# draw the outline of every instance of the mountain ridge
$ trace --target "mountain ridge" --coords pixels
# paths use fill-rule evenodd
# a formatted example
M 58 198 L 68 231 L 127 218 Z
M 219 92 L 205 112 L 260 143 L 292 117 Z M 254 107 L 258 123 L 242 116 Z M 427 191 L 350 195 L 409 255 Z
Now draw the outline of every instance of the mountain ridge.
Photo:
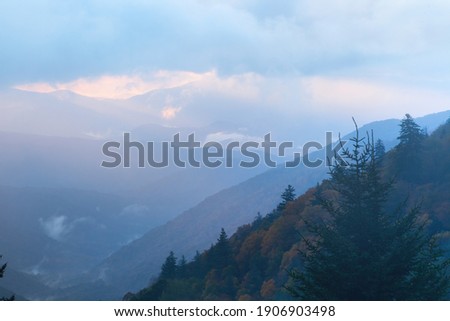
M 306 172 L 304 166 L 294 169 L 278 168 L 269 170 L 235 186 L 209 197 L 191 209 L 186 211 L 169 223 L 148 232 L 140 239 L 133 242 L 119 250 L 108 258 L 89 275 L 90 280 L 99 280 L 118 289 L 116 293 L 120 295 L 128 291 L 138 290 L 157 273 L 162 262 L 169 251 L 176 248 L 188 258 L 192 258 L 197 250 L 205 249 L 214 242 L 218 230 L 223 226 L 228 233 L 232 233 L 237 227 L 252 221 L 258 212 L 265 213 L 274 207 L 278 199 L 278 195 L 284 187 L 290 184 L 297 188 L 298 193 L 302 193 L 325 178 L 327 171 L 325 167 L 310 169 Z M 392 118 L 389 122 L 390 130 L 383 131 L 380 136 L 385 137 L 391 137 L 391 141 L 395 143 L 398 133 L 398 126 L 400 119 L 396 122 Z M 442 113 L 428 115 L 430 128 L 439 123 L 443 123 L 450 115 L 450 110 Z M 207 226 L 192 226 L 195 222 L 209 222 Z M 427 123 L 426 117 L 416 119 L 419 124 Z M 370 130 L 370 124 L 360 127 L 360 131 Z M 349 137 L 353 134 L 349 133 L 342 138 Z M 376 128 L 381 123 L 375 122 Z

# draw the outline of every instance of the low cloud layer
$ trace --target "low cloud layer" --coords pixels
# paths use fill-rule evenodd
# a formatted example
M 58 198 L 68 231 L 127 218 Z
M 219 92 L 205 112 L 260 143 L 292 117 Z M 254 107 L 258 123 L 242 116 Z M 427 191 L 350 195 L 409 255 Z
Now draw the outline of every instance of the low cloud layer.
M 224 76 L 212 70 L 201 73 L 182 71 L 161 71 L 139 76 L 109 76 L 107 83 L 104 78 L 80 78 L 76 81 L 64 83 L 29 83 L 18 87 L 30 91 L 45 92 L 64 89 L 88 96 L 113 99 L 118 96 L 125 97 L 118 101 L 84 100 L 72 95 L 53 94 L 57 99 L 49 100 L 41 106 L 42 112 L 51 105 L 62 113 L 57 106 L 77 102 L 79 113 L 73 112 L 69 115 L 60 115 L 60 120 L 73 118 L 77 114 L 83 115 L 84 108 L 90 109 L 99 119 L 79 134 L 88 137 L 103 139 L 116 135 L 123 130 L 129 131 L 146 124 L 160 124 L 166 127 L 188 128 L 208 126 L 218 121 L 234 124 L 233 130 L 246 127 L 239 135 L 260 136 L 270 131 L 275 133 L 276 139 L 300 140 L 320 139 L 327 130 L 346 132 L 352 129 L 351 117 L 355 117 L 360 124 L 387 118 L 402 118 L 406 112 L 417 117 L 447 109 L 450 105 L 450 94 L 445 89 L 424 87 L 410 83 L 393 83 L 371 78 L 334 76 L 270 76 L 254 73 L 247 73 Z M 20 131 L 10 119 L 20 119 L 17 127 L 22 125 L 24 117 L 17 106 L 18 96 L 11 102 L 6 94 L 0 109 L 1 117 L 5 120 L 4 129 Z M 68 136 L 55 128 L 53 135 Z M 122 86 L 124 78 L 130 82 L 130 86 Z M 26 129 L 40 126 L 38 121 Z M 79 83 L 88 83 L 92 85 L 84 87 Z M 115 121 L 121 126 L 112 126 Z M 101 88 L 98 92 L 91 88 Z M 50 109 L 47 114 L 53 115 Z
M 172 88 L 182 86 L 202 79 L 209 76 L 212 73 L 197 73 L 185 71 L 184 72 L 176 71 L 158 71 L 154 73 L 126 75 L 111 75 L 96 77 L 83 77 L 67 82 L 43 82 L 27 83 L 16 85 L 15 88 L 34 92 L 47 93 L 68 90 L 87 97 L 117 99 L 124 99 L 143 94 L 151 91 Z

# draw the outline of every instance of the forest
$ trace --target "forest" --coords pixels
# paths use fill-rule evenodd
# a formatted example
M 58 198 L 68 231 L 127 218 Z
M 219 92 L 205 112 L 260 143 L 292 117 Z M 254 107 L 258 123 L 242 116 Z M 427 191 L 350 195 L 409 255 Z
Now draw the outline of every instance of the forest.
M 448 273 L 449 258 L 450 200 L 450 119 L 431 134 L 417 125 L 408 113 L 400 125 L 397 145 L 389 151 L 385 150 L 383 142 L 375 137 L 377 133 L 364 133 L 357 130 L 355 135 L 342 149 L 342 161 L 333 163 L 329 170 L 329 177 L 299 197 L 295 196 L 295 188 L 290 185 L 282 192 L 280 202 L 273 211 L 264 215 L 256 212 L 254 222 L 242 226 L 230 237 L 224 229 L 219 231 L 216 243 L 189 261 L 174 248 L 168 255 L 157 278 L 149 281 L 149 286 L 136 293 L 127 293 L 123 300 L 382 300 L 439 300 L 448 299 L 450 281 Z

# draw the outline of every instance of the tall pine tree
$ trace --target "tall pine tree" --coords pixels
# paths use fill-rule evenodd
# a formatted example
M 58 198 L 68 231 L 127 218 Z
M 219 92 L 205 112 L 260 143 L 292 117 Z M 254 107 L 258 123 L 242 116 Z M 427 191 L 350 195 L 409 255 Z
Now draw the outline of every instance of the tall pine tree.
M 210 253 L 210 260 L 214 268 L 221 269 L 233 263 L 232 258 L 232 251 L 227 234 L 223 228 L 222 228 L 218 239 L 216 244 L 211 248 Z
M 235 297 L 235 286 L 234 282 L 236 270 L 231 245 L 225 230 L 222 228 L 216 244 L 208 251 L 208 260 L 210 264 L 210 267 L 209 271 L 205 277 L 205 283 L 204 290 L 201 296 L 207 300 L 229 300 Z
M 375 159 L 380 162 L 381 162 L 384 157 L 384 156 L 386 152 L 385 146 L 382 140 L 378 138 L 375 144 Z
M 423 131 L 410 114 L 406 114 L 400 125 L 400 133 L 397 138 L 399 142 L 395 149 L 395 158 L 396 160 L 395 165 L 399 175 L 403 179 L 414 182 L 420 181 L 421 166 L 422 167 L 421 157 L 423 149 L 423 142 L 425 135 Z
M 301 270 L 292 269 L 288 289 L 293 296 L 308 300 L 432 300 L 441 299 L 448 292 L 449 280 L 447 273 L 448 261 L 444 260 L 436 238 L 426 233 L 426 222 L 422 221 L 418 207 L 408 211 L 403 204 L 395 213 L 388 213 L 385 209 L 385 203 L 392 188 L 392 183 L 386 183 L 381 181 L 372 137 L 360 138 L 356 124 L 356 136 L 351 141 L 353 147 L 343 149 L 343 156 L 347 164 L 335 163 L 331 168 L 330 188 L 334 190 L 335 198 L 319 196 L 319 201 L 329 215 L 329 220 L 320 224 L 309 224 L 312 235 L 304 239 L 305 249 L 301 253 L 303 257 L 303 265 Z
M 282 201 L 278 204 L 277 209 L 279 211 L 285 210 L 287 203 L 292 202 L 295 198 L 295 189 L 293 186 L 289 185 L 287 187 L 281 195 Z
M 177 259 L 175 256 L 173 251 L 170 251 L 169 255 L 166 259 L 161 268 L 160 279 L 169 279 L 175 277 L 177 272 Z

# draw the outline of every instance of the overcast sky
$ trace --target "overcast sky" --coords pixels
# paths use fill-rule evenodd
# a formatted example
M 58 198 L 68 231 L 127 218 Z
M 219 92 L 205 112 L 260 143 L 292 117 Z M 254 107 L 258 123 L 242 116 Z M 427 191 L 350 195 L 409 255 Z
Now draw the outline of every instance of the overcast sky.
M 418 115 L 448 109 L 450 105 L 450 18 L 450 2 L 446 0 L 337 0 L 333 1 L 211 0 L 153 1 L 149 0 L 111 1 L 28 1 L 2 0 L 0 4 L 0 86 L 42 91 L 68 89 L 89 96 L 125 98 L 153 89 L 165 88 L 196 82 L 205 86 L 226 87 L 231 93 L 237 88 L 249 89 L 241 94 L 266 100 L 274 97 L 274 105 L 288 105 L 292 108 L 313 108 L 333 112 L 340 108 L 355 116 L 378 118 L 401 117 L 406 111 Z

